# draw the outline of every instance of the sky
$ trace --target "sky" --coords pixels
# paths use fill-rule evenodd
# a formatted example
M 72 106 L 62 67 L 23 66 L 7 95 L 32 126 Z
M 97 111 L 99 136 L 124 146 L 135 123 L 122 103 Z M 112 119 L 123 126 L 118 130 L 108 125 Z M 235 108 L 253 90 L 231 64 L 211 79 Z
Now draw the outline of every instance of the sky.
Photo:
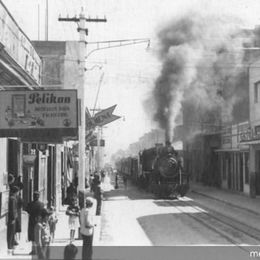
M 106 141 L 105 153 L 107 158 L 119 149 L 126 149 L 130 143 L 136 142 L 144 134 L 159 126 L 154 121 L 151 114 L 144 109 L 143 103 L 151 93 L 154 83 L 160 72 L 161 64 L 157 54 L 157 32 L 175 18 L 190 11 L 217 15 L 221 17 L 225 13 L 234 16 L 243 21 L 246 28 L 251 28 L 260 23 L 260 0 L 254 0 L 148 0 L 142 1 L 135 0 L 49 0 L 48 40 L 75 41 L 79 39 L 76 23 L 58 22 L 58 16 L 68 17 L 78 16 L 82 6 L 86 16 L 102 18 L 106 15 L 107 23 L 87 23 L 88 32 L 87 41 L 97 41 L 120 40 L 142 38 L 148 38 L 152 41 L 148 49 L 146 43 L 102 50 L 93 52 L 86 61 L 86 67 L 90 70 L 86 71 L 86 99 L 87 105 L 91 110 L 94 106 L 97 90 L 100 85 L 97 108 L 104 109 L 113 105 L 117 105 L 114 114 L 122 118 L 109 124 L 103 130 L 103 134 Z M 46 0 L 2 0 L 22 29 L 31 40 L 45 40 L 45 8 Z M 87 52 L 88 54 L 95 45 L 88 45 Z

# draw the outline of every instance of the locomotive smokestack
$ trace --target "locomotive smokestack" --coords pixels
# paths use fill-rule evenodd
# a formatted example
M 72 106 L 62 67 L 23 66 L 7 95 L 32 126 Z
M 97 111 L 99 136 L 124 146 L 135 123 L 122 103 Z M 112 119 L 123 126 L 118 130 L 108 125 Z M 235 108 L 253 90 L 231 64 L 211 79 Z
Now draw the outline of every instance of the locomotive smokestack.
M 167 127 L 165 130 L 165 144 L 170 143 L 171 143 L 172 140 L 171 139 L 170 129 Z

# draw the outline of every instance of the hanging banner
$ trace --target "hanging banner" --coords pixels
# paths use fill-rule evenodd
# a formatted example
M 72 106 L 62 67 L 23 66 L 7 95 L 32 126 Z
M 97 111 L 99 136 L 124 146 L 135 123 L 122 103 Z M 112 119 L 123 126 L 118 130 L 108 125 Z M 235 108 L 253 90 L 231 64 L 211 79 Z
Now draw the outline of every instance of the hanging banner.
M 120 118 L 120 116 L 117 116 L 112 114 L 116 106 L 117 105 L 115 105 L 103 110 L 102 110 L 96 114 L 92 118 L 86 117 L 86 129 L 90 129 L 95 127 L 98 126 L 103 126 L 111 122 Z
M 77 90 L 60 90 L 45 90 L 11 91 L 0 91 L 0 137 L 22 137 L 28 139 L 32 138 L 33 135 L 39 139 L 57 138 L 77 135 L 78 124 L 77 113 Z

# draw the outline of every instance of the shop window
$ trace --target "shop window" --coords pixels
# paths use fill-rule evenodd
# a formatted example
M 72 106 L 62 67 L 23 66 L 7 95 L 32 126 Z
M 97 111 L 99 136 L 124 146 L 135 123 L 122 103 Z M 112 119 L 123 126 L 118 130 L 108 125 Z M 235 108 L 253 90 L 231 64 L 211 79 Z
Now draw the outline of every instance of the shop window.
M 249 153 L 245 153 L 245 184 L 249 184 Z

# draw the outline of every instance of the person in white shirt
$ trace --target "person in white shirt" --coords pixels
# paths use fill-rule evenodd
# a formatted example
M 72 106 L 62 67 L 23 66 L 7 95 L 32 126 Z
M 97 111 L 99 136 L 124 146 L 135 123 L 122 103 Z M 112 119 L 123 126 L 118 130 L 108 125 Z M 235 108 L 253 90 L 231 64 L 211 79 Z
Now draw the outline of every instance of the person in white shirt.
M 82 255 L 82 259 L 87 260 L 91 260 L 92 258 L 92 252 L 93 238 L 94 230 L 93 213 L 93 209 L 91 209 L 93 205 L 93 203 L 91 200 L 91 198 L 87 198 L 85 203 L 86 207 L 81 209 L 80 216 L 80 232 L 82 236 L 83 242 Z

